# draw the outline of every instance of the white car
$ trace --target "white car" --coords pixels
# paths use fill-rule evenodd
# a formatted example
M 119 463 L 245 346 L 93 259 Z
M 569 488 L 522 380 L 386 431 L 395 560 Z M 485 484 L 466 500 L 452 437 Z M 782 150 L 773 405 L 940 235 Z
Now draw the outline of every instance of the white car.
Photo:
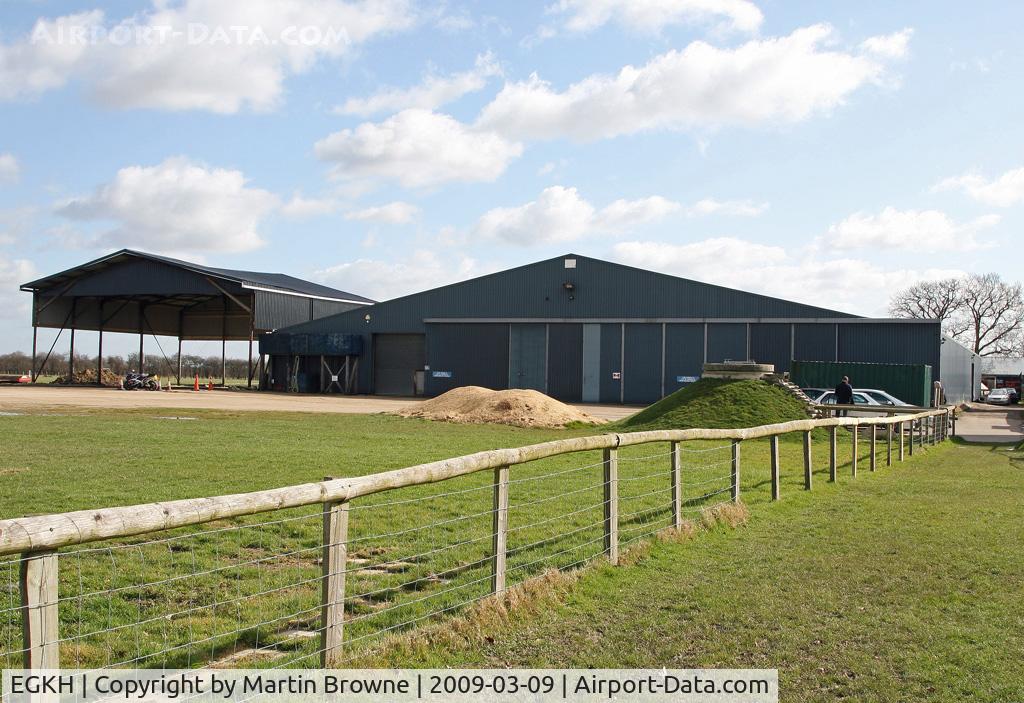
M 986 402 L 991 404 L 1008 405 L 1012 403 L 1013 389 L 1007 388 L 995 388 L 990 391 L 986 399 Z
M 884 391 L 876 389 L 854 389 L 855 393 L 861 393 L 866 395 L 873 399 L 878 403 L 882 405 L 897 406 L 909 406 L 909 404 Z
M 853 395 L 853 404 L 867 406 L 880 406 L 884 404 L 860 390 L 854 390 Z M 815 400 L 819 404 L 827 404 L 832 405 L 837 404 L 835 392 L 830 390 L 824 393 Z

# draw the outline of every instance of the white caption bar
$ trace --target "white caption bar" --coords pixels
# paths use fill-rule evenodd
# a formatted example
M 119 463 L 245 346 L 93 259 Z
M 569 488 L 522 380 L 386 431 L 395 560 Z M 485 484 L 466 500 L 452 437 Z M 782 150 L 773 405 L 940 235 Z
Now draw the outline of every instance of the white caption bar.
M 538 669 L 498 670 L 411 669 L 395 670 L 74 670 L 46 671 L 4 670 L 2 703 L 144 703 L 157 702 L 190 703 L 330 703 L 435 701 L 439 703 L 521 702 L 538 703 L 558 702 L 593 703 L 608 701 L 673 703 L 779 703 L 778 671 L 766 669 L 692 669 L 676 670 L 614 669 L 572 670 Z

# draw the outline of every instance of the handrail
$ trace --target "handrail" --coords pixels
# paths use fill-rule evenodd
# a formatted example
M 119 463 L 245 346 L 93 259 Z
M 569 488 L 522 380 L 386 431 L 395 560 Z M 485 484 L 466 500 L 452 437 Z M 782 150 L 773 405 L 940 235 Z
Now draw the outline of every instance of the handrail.
M 949 413 L 949 408 L 937 408 L 913 414 L 887 417 L 855 417 L 808 419 L 747 428 L 659 430 L 569 438 L 515 448 L 491 450 L 369 475 L 310 483 L 245 493 L 0 520 L 0 555 L 46 551 L 72 545 L 142 534 L 283 509 L 349 501 L 355 498 L 395 489 L 438 482 L 485 470 L 512 466 L 562 454 L 643 444 L 652 442 L 712 439 L 747 440 L 834 426 L 863 426 L 893 424 Z

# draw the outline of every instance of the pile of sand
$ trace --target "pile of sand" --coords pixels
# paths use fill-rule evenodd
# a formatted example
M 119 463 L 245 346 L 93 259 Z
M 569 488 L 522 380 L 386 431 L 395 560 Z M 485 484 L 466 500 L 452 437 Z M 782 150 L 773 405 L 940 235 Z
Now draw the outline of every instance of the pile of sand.
M 532 428 L 561 428 L 572 422 L 599 424 L 604 422 L 535 390 L 507 390 L 497 391 L 475 386 L 467 386 L 455 389 L 419 404 L 399 409 L 395 414 L 402 416 L 461 423 L 490 423 Z

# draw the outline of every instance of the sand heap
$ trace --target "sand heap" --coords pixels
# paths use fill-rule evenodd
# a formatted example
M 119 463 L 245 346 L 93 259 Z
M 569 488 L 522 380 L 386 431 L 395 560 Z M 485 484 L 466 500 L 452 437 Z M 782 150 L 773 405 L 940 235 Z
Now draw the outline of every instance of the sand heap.
M 561 428 L 572 422 L 600 424 L 604 422 L 535 390 L 507 390 L 497 391 L 475 386 L 465 386 L 453 390 L 419 404 L 399 409 L 396 414 L 402 416 L 461 423 L 490 423 L 532 428 Z

